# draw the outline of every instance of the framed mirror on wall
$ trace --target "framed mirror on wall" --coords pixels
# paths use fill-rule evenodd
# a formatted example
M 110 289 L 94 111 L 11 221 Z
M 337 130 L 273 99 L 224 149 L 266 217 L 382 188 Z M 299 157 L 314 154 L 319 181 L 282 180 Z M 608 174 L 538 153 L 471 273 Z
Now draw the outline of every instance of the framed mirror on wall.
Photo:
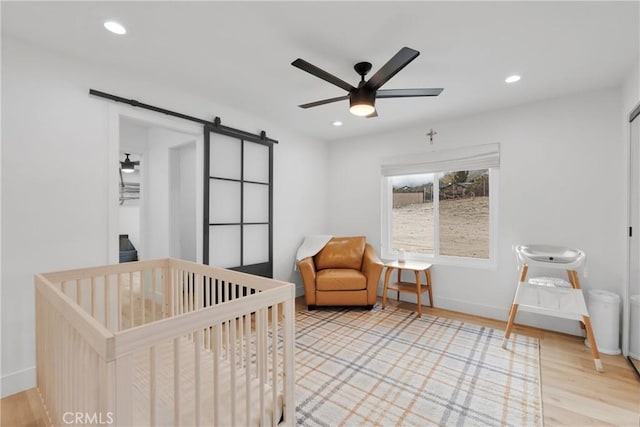
M 640 116 L 640 103 L 629 115 L 629 156 L 630 160 L 629 179 L 629 231 L 628 260 L 628 287 L 625 300 L 625 316 L 623 324 L 623 351 L 640 378 Z

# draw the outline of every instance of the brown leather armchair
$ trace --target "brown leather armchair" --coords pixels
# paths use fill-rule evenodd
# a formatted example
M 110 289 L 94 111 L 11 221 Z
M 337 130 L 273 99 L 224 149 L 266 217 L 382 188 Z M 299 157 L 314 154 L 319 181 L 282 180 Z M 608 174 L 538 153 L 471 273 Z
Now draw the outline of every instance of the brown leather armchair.
M 375 305 L 377 298 L 377 289 L 383 265 L 371 245 L 367 244 L 365 237 L 335 237 L 330 240 L 321 251 L 314 256 L 303 259 L 298 263 L 305 289 L 305 299 L 310 311 L 319 306 L 335 306 L 339 305 L 358 306 L 367 306 L 370 310 Z

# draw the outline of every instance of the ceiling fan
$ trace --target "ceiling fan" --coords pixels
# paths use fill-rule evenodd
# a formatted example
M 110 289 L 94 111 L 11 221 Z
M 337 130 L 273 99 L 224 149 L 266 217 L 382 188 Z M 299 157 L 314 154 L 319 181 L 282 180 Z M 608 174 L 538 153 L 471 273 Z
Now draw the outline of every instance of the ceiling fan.
M 392 98 L 436 96 L 442 92 L 444 88 L 400 89 L 379 90 L 383 85 L 419 55 L 418 51 L 404 46 L 381 68 L 366 82 L 365 77 L 372 67 L 370 62 L 360 62 L 354 65 L 354 69 L 362 78 L 356 87 L 329 73 L 299 58 L 292 62 L 293 66 L 307 72 L 347 91 L 347 95 L 322 100 L 305 104 L 298 106 L 305 109 L 348 99 L 350 104 L 350 112 L 359 116 L 376 117 L 375 100 L 379 98 Z
M 128 153 L 124 153 L 126 157 L 126 159 L 125 160 L 120 162 L 122 172 L 129 173 L 133 173 L 135 170 L 135 166 L 140 164 L 140 161 L 131 161 L 129 158 L 130 154 Z

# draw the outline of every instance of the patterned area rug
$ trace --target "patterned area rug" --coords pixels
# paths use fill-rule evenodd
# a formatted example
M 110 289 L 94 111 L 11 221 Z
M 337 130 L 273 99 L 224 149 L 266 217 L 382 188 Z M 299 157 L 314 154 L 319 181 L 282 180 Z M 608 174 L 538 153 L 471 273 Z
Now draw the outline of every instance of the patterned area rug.
M 466 426 L 539 426 L 543 424 L 540 388 L 538 339 L 512 334 L 507 351 L 501 348 L 503 332 L 450 319 L 425 315 L 418 319 L 415 312 L 388 306 L 383 312 L 377 305 L 372 311 L 349 309 L 302 311 L 296 314 L 296 412 L 298 426 L 409 426 L 449 425 Z

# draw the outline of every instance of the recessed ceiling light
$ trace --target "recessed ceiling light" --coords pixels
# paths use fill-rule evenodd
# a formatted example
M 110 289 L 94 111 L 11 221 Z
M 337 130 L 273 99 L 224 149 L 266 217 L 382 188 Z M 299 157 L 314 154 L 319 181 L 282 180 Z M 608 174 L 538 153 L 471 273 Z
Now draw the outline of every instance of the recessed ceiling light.
M 344 124 L 340 121 L 335 121 L 331 123 L 335 126 L 341 126 Z
M 104 27 L 109 31 L 115 34 L 122 35 L 126 34 L 126 30 L 122 25 L 117 22 L 113 21 L 108 21 L 104 23 Z
M 512 75 L 508 77 L 505 80 L 506 83 L 513 83 L 519 81 L 521 78 L 521 76 L 517 75 Z

